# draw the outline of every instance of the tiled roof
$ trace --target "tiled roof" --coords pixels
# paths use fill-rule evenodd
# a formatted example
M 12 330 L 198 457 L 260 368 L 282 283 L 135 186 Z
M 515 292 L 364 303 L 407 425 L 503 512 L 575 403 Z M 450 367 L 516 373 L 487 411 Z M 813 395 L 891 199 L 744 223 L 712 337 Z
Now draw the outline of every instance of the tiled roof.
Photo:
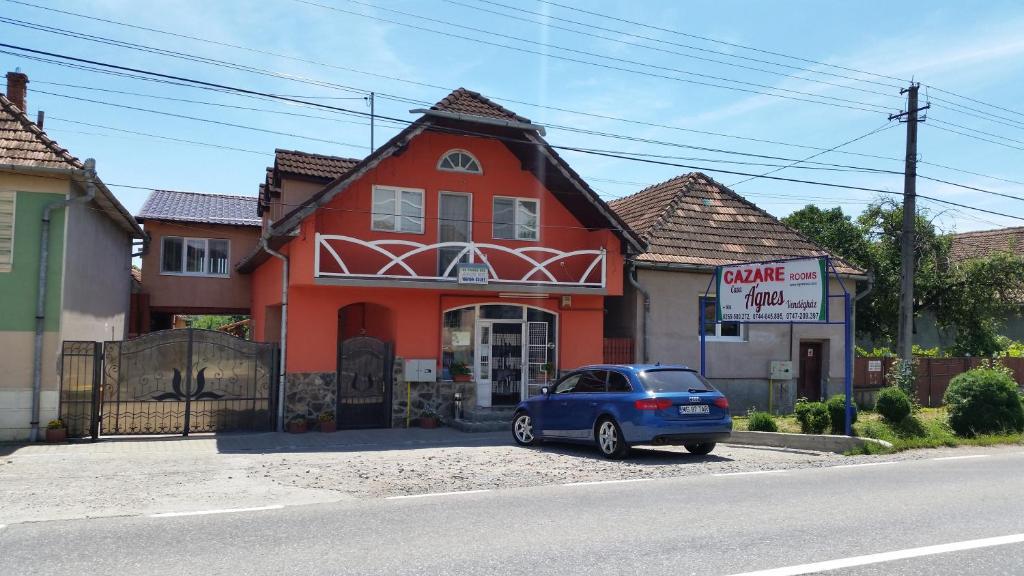
M 83 164 L 76 158 L 50 138 L 15 105 L 0 93 L 0 163 L 23 166 L 64 168 L 71 167 L 82 170 Z
M 158 190 L 151 193 L 137 217 L 139 221 L 152 220 L 251 226 L 261 226 L 261 219 L 257 213 L 258 198 L 249 196 L 235 196 L 212 194 L 204 194 L 176 191 Z
M 1024 255 L 1024 227 L 1013 227 L 1000 229 L 962 233 L 953 235 L 950 256 L 953 261 L 961 261 L 974 258 L 980 258 L 1001 252 L 1010 252 L 1020 255 Z
M 430 108 L 434 110 L 507 120 L 511 120 L 524 123 L 530 123 L 529 119 L 521 116 L 503 107 L 479 93 L 462 88 L 458 88 Z
M 327 181 L 333 180 L 346 172 L 359 163 L 359 159 L 323 155 L 291 150 L 275 149 L 275 166 L 279 172 L 323 179 Z
M 752 261 L 761 261 L 827 255 L 826 251 L 760 208 L 702 173 L 696 172 L 674 178 L 627 197 L 613 201 L 609 204 L 648 245 L 647 251 L 637 257 L 638 261 L 656 264 L 679 264 L 700 267 L 708 267 Z M 833 261 L 840 273 L 859 275 L 865 273 L 837 258 Z

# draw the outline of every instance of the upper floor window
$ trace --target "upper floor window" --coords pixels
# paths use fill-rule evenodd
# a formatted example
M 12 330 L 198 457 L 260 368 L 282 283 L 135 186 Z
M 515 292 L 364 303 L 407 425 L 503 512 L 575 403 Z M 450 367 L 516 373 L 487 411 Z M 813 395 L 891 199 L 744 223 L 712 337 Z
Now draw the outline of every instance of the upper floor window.
M 15 193 L 11 191 L 0 191 L 0 272 L 10 272 L 13 264 L 14 233 L 15 217 Z
M 420 189 L 415 189 L 381 186 L 373 186 L 371 230 L 422 234 L 424 230 L 424 191 Z
M 229 241 L 225 239 L 191 238 L 166 236 L 162 238 L 161 249 L 161 273 L 187 275 L 225 277 L 229 276 Z
M 538 200 L 519 198 L 495 197 L 493 201 L 493 215 L 492 236 L 496 239 L 521 240 L 539 240 L 539 205 Z
M 482 169 L 475 157 L 465 150 L 451 150 L 443 155 L 438 164 L 438 169 L 443 171 L 462 172 L 476 174 L 482 174 Z

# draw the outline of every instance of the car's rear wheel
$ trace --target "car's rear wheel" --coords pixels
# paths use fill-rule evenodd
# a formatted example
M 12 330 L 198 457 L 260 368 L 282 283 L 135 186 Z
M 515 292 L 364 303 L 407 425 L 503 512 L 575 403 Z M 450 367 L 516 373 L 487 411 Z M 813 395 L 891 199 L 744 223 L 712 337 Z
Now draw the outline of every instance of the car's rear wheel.
M 604 456 L 610 459 L 622 459 L 628 454 L 629 448 L 623 437 L 620 426 L 613 419 L 609 418 L 604 418 L 598 422 L 595 433 L 595 438 L 599 448 Z
M 513 423 L 513 437 L 517 444 L 524 446 L 533 446 L 537 441 L 533 431 L 532 417 L 527 412 L 519 412 L 514 416 Z
M 684 445 L 685 449 L 692 454 L 701 455 L 706 455 L 713 451 L 717 444 L 713 442 L 703 442 L 701 443 L 689 443 Z

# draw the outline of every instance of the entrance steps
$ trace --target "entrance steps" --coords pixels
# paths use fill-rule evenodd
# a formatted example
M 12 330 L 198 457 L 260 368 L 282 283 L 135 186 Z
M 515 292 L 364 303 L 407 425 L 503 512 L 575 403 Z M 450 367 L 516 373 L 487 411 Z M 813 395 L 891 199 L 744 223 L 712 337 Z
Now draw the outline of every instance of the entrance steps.
M 511 430 L 511 423 L 515 408 L 478 408 L 464 411 L 463 417 L 452 420 L 451 427 L 466 432 L 494 432 Z

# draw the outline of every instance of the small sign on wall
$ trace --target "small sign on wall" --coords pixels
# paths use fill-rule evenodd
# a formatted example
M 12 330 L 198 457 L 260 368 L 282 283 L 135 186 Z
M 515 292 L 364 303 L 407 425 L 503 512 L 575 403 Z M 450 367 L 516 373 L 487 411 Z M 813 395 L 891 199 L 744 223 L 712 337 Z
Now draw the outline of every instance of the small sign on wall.
M 458 265 L 458 284 L 481 285 L 487 285 L 489 269 L 486 264 L 470 263 L 462 263 Z
M 868 360 L 868 372 L 881 372 L 882 368 L 882 364 L 881 360 Z

